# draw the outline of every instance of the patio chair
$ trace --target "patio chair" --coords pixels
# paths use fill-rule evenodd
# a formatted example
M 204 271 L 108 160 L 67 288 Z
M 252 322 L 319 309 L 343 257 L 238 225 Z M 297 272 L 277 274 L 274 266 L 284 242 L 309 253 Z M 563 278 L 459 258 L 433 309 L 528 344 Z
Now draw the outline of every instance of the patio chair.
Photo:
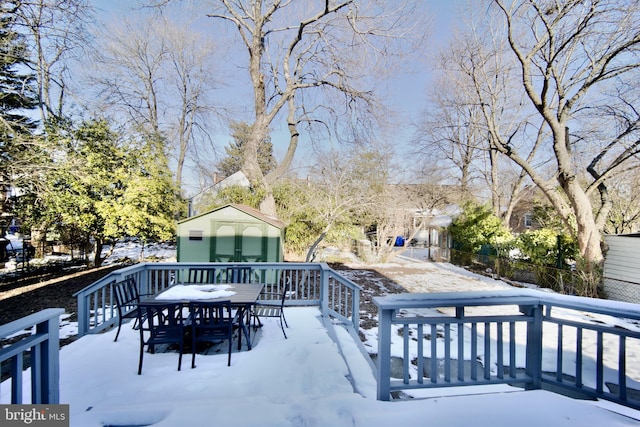
M 191 301 L 189 306 L 192 341 L 192 368 L 195 368 L 195 357 L 197 349 L 197 344 L 201 342 L 217 342 L 221 340 L 228 340 L 228 365 L 230 367 L 234 326 L 238 325 L 237 313 L 232 315 L 231 305 L 230 301 Z
M 144 347 L 147 346 L 149 352 L 153 354 L 155 351 L 155 346 L 161 344 L 177 344 L 179 353 L 178 370 L 181 371 L 181 363 L 184 346 L 184 330 L 185 320 L 183 316 L 183 303 L 179 302 L 169 302 L 150 301 L 140 303 L 138 307 L 138 319 L 140 326 L 140 353 L 139 360 L 138 375 L 141 375 L 144 351 Z
M 252 267 L 244 267 L 234 266 L 232 267 L 227 267 L 226 272 L 226 283 L 252 283 Z
M 141 296 L 150 296 L 153 294 L 140 294 L 135 279 L 131 277 L 114 284 L 113 288 L 118 314 L 118 329 L 114 341 L 115 343 L 117 341 L 122 325 L 123 319 L 136 319 L 134 326 L 135 327 L 137 323 L 138 313 L 138 306 L 141 301 Z
M 285 340 L 287 338 L 284 326 L 289 327 L 284 314 L 284 304 L 289 292 L 291 280 L 288 277 L 285 281 L 283 290 L 279 293 L 275 292 L 262 292 L 252 311 L 252 315 L 254 319 L 254 328 L 262 327 L 261 317 L 266 318 L 278 318 Z M 256 326 L 256 321 L 258 322 L 258 326 Z
M 199 283 L 210 284 L 215 283 L 215 268 L 190 268 L 188 272 L 188 283 Z

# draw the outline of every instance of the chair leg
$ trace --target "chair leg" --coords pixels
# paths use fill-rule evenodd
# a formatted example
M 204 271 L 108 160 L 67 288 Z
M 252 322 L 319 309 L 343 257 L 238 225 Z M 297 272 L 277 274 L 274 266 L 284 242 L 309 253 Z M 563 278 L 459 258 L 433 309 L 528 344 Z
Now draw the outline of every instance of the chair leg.
M 252 316 L 254 320 L 253 323 L 254 330 L 258 328 L 261 328 L 263 325 L 259 317 L 259 316 L 254 313 L 252 313 Z M 256 320 L 258 324 L 256 326 Z
M 281 308 L 281 316 L 284 321 L 285 324 L 287 328 L 289 328 L 288 324 L 286 320 L 286 318 L 284 314 L 284 312 Z
M 285 338 L 285 339 L 289 339 L 288 338 L 285 331 L 283 323 L 283 317 L 281 316 L 279 320 L 279 321 L 281 328 L 282 331 Z
M 144 349 L 144 345 L 141 345 L 140 349 L 139 364 L 138 371 L 138 375 L 141 375 L 143 360 Z
M 195 368 L 195 363 L 196 345 L 195 332 L 194 330 L 192 337 L 192 350 L 191 348 L 192 354 L 192 362 L 191 367 L 192 369 Z
M 117 332 L 115 337 L 114 342 L 116 342 L 118 338 L 121 329 L 122 321 L 120 316 L 119 319 L 119 320 Z

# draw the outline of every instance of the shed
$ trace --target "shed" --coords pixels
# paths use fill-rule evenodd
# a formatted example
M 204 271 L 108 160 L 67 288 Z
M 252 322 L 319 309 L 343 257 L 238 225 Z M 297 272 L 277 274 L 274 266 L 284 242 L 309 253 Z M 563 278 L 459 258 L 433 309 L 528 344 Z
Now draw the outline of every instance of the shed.
M 615 235 L 605 235 L 605 241 L 608 247 L 605 258 L 603 276 L 604 289 L 608 298 L 614 300 L 636 303 L 640 303 L 640 233 L 635 234 Z
M 177 231 L 177 262 L 283 262 L 284 223 L 277 219 L 266 215 L 255 209 L 244 205 L 230 204 L 178 222 Z

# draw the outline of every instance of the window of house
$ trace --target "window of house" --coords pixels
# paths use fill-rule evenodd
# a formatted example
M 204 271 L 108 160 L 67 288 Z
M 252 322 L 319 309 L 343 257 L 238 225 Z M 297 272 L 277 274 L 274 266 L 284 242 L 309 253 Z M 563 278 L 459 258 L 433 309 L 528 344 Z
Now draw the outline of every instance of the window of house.
M 190 230 L 189 233 L 189 240 L 192 241 L 202 241 L 203 239 L 203 231 L 199 230 Z
M 526 213 L 524 216 L 524 226 L 527 228 L 531 228 L 533 224 L 533 222 L 532 217 L 533 217 L 532 213 Z

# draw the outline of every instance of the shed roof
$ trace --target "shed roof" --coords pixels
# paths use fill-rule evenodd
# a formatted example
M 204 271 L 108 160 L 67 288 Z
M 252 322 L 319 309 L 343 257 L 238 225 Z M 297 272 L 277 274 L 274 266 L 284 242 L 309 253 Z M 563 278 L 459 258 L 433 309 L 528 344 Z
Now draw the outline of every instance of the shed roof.
M 267 215 L 263 213 L 258 210 L 246 205 L 238 204 L 227 204 L 229 205 L 222 206 L 192 217 L 187 218 L 178 222 L 180 224 L 212 213 L 218 211 L 231 207 L 255 218 L 259 220 L 267 223 L 279 229 L 283 229 L 285 227 L 285 223 L 278 219 L 274 217 Z
M 632 233 L 628 234 L 614 234 L 606 235 L 605 238 L 608 237 L 612 236 L 615 237 L 635 237 L 640 238 L 640 233 Z

